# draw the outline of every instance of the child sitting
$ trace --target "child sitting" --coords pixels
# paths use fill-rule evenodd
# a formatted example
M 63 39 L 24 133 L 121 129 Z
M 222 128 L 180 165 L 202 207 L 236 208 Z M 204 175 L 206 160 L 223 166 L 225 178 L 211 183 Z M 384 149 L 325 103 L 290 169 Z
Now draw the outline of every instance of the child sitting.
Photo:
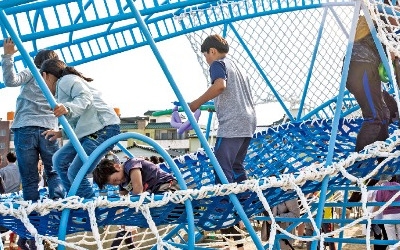
M 158 193 L 180 190 L 180 188 L 175 178 L 171 174 L 164 171 L 158 166 L 151 162 L 140 158 L 132 158 L 127 160 L 123 165 L 109 159 L 103 158 L 93 171 L 93 180 L 102 190 L 105 184 L 115 185 L 119 185 L 120 194 L 125 195 L 131 192 L 135 195 L 139 194 L 143 192 Z

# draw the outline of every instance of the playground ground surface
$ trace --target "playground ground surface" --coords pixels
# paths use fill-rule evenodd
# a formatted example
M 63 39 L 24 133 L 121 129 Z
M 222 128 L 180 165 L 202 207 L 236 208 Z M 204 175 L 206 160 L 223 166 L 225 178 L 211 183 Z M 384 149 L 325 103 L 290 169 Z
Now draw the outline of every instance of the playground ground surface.
M 360 238 L 364 238 L 365 236 L 363 233 L 362 229 L 362 225 L 357 225 L 351 228 L 350 228 L 345 231 L 345 237 Z M 363 250 L 367 249 L 365 245 L 357 244 L 346 244 L 345 242 L 342 246 L 342 250 Z M 256 250 L 256 248 L 253 243 L 249 243 L 245 244 L 245 250 Z M 294 248 L 297 250 L 306 250 L 305 243 L 303 248 L 297 247 Z M 373 249 L 373 246 L 371 246 L 371 249 Z M 235 250 L 237 248 L 235 248 L 231 250 Z M 329 250 L 328 246 L 326 249 Z M 337 246 L 336 249 L 338 249 Z

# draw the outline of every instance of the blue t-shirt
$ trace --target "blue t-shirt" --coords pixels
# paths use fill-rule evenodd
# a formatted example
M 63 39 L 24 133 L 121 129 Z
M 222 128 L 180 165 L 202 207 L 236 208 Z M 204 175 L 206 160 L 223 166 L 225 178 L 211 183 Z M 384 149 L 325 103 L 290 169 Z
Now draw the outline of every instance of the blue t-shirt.
M 158 190 L 161 184 L 167 183 L 175 179 L 171 174 L 164 171 L 152 162 L 139 158 L 133 158 L 128 160 L 123 164 L 124 168 L 124 173 L 127 181 L 119 185 L 121 190 L 126 190 L 131 193 L 132 189 L 132 185 L 130 177 L 130 171 L 133 169 L 140 169 L 142 178 L 143 190 L 152 193 L 157 193 Z

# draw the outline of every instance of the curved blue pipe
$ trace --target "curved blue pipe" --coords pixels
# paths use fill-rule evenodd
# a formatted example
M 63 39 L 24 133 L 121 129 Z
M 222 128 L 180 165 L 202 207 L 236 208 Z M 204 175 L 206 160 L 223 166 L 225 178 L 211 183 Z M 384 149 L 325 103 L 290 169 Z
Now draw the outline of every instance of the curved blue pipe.
M 75 195 L 78 189 L 81 182 L 87 173 L 91 172 L 94 168 L 93 163 L 98 157 L 101 154 L 110 146 L 116 144 L 120 141 L 130 139 L 136 139 L 144 142 L 151 146 L 165 159 L 175 176 L 179 185 L 182 190 L 187 190 L 187 186 L 185 181 L 179 169 L 175 163 L 165 149 L 160 146 L 157 142 L 150 138 L 138 133 L 130 132 L 122 133 L 111 138 L 102 143 L 99 147 L 94 150 L 82 167 L 79 171 L 72 184 L 67 196 L 70 197 Z M 60 222 L 60 227 L 58 237 L 61 240 L 65 240 L 70 209 L 67 208 L 63 210 Z M 186 209 L 189 229 L 191 228 L 195 228 L 194 224 L 194 220 L 193 209 L 192 204 L 190 200 L 185 200 L 185 207 Z M 190 231 L 188 237 L 194 241 L 195 234 Z M 59 245 L 59 250 L 65 249 L 65 246 Z

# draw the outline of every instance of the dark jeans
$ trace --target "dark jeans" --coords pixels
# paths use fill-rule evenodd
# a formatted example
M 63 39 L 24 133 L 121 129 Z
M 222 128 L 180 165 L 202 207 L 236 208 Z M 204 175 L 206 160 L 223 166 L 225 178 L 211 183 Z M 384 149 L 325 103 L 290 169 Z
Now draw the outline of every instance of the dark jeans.
M 35 126 L 27 126 L 29 127 L 24 127 L 13 129 L 16 154 L 18 159 L 18 165 L 21 178 L 23 194 L 24 200 L 31 200 L 35 201 L 39 199 L 38 185 L 39 181 L 38 166 L 39 156 L 40 156 L 44 166 L 44 170 L 46 175 L 49 189 L 49 198 L 65 198 L 65 191 L 61 183 L 61 181 L 56 171 L 53 167 L 52 159 L 53 155 L 59 148 L 58 141 L 50 141 L 43 136 L 42 133 L 49 129 Z
M 58 173 L 66 190 L 69 191 L 72 183 L 83 165 L 83 163 L 71 142 L 68 142 L 55 153 L 53 158 L 53 162 L 54 166 Z M 89 155 L 101 144 L 108 139 L 120 133 L 120 129 L 119 125 L 109 125 L 98 131 L 90 135 L 84 137 L 79 140 L 81 144 L 87 155 Z M 92 198 L 94 194 L 92 187 L 86 175 L 82 180 L 77 191 L 76 195 L 85 198 Z M 93 165 L 94 167 L 98 163 L 105 154 L 115 146 L 113 144 L 105 149 L 103 154 L 98 156 Z

